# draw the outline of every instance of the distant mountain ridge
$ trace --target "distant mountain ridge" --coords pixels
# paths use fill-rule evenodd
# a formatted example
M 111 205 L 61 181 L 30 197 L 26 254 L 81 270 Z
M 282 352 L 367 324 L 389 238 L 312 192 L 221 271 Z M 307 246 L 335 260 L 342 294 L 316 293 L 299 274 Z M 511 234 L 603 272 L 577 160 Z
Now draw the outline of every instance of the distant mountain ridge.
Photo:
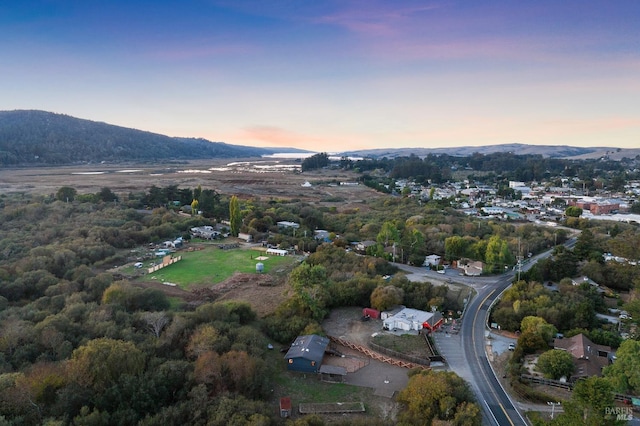
M 607 147 L 579 147 L 564 145 L 532 145 L 516 143 L 512 144 L 502 144 L 479 146 L 474 146 L 439 148 L 393 148 L 362 150 L 341 152 L 340 155 L 347 156 L 355 156 L 379 158 L 385 157 L 390 158 L 405 157 L 413 154 L 419 157 L 425 157 L 430 154 L 437 155 L 444 154 L 463 157 L 470 156 L 476 153 L 485 155 L 495 153 L 513 153 L 519 155 L 540 155 L 547 158 L 584 159 L 589 159 L 607 157 L 613 160 L 620 160 L 625 157 L 634 158 L 640 154 L 640 149 L 627 149 Z
M 107 162 L 153 162 L 157 161 L 226 158 L 246 158 L 279 153 L 309 153 L 310 151 L 290 147 L 268 148 L 234 145 L 222 142 L 212 142 L 205 139 L 171 137 L 155 133 L 72 117 L 67 115 L 35 110 L 15 110 L 11 111 L 0 111 L 0 166 L 62 165 Z M 584 159 L 605 157 L 614 160 L 625 158 L 636 158 L 640 153 L 640 149 L 625 149 L 606 147 L 549 146 L 518 144 L 497 145 L 438 148 L 388 148 L 339 152 L 339 156 L 348 156 L 380 158 L 384 157 L 393 158 L 413 155 L 424 157 L 430 154 L 444 154 L 463 157 L 478 153 L 484 155 L 499 152 L 511 152 L 521 155 L 539 155 L 552 158 Z
M 205 159 L 212 158 L 245 158 L 284 152 L 307 152 L 293 148 L 262 148 L 234 145 L 200 139 L 172 137 L 145 131 L 77 118 L 61 114 L 35 110 L 17 110 L 13 111 L 0 111 L 0 166 L 21 165 L 57 165 L 93 162 L 112 162 Z

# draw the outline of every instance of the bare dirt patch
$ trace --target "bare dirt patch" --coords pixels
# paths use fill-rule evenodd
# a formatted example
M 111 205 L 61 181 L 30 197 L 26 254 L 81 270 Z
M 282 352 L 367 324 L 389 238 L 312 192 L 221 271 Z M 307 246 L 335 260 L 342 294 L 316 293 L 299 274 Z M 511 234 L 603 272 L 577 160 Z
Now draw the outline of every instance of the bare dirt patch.
M 191 304 L 198 304 L 215 301 L 226 300 L 236 300 L 248 302 L 259 317 L 263 317 L 274 312 L 275 308 L 287 298 L 289 288 L 284 277 L 267 274 L 249 274 L 237 273 L 226 280 L 211 287 L 195 288 L 189 291 L 180 288 L 176 286 L 170 286 L 151 281 L 135 281 L 134 285 L 145 288 L 156 288 L 170 297 L 177 297 Z
M 322 323 L 322 327 L 326 334 L 343 339 L 362 346 L 367 346 L 372 334 L 382 330 L 382 324 L 381 320 L 370 319 L 369 321 L 362 321 L 362 309 L 355 307 L 335 308 Z

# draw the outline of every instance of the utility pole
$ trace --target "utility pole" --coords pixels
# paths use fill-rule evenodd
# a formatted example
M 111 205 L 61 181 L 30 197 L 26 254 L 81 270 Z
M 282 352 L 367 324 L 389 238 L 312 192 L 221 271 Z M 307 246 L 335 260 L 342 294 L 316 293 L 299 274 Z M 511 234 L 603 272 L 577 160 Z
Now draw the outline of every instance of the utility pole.
M 518 276 L 518 281 L 520 281 L 522 268 L 522 263 L 523 257 L 521 251 L 520 237 L 518 240 L 518 254 L 517 258 Z
M 550 417 L 552 421 L 554 417 L 555 406 L 558 406 L 562 403 L 558 402 L 548 402 L 546 403 L 552 407 L 551 415 Z

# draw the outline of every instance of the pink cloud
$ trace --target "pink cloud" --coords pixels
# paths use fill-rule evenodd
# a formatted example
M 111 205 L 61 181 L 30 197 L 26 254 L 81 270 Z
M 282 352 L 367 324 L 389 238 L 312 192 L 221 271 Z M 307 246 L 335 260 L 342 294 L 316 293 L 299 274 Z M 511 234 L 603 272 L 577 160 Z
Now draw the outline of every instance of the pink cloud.
M 314 136 L 302 134 L 273 126 L 253 126 L 245 128 L 240 132 L 227 138 L 232 143 L 250 143 L 254 144 L 258 142 L 262 145 L 278 147 L 296 147 L 318 152 L 327 151 L 331 152 L 349 149 L 364 149 L 368 145 L 362 137 L 347 136 L 343 135 L 337 136 L 326 135 L 320 136 Z

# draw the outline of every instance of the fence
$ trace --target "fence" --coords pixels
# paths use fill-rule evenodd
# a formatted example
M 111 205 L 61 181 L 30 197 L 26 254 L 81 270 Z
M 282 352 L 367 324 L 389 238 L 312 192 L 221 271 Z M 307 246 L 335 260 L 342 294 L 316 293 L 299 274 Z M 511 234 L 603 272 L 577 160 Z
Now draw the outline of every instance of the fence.
M 430 362 L 428 358 L 425 358 L 408 355 L 379 345 L 373 342 L 369 342 L 369 346 L 377 352 L 386 355 L 396 358 L 406 360 L 415 364 L 425 365 L 429 366 Z
M 429 335 L 425 333 L 423 335 L 425 339 L 427 345 L 429 349 L 429 353 L 431 354 L 429 357 L 429 361 L 432 362 L 439 362 L 446 363 L 446 359 L 436 351 L 431 342 L 429 338 Z
M 148 273 L 152 273 L 165 267 L 177 262 L 181 260 L 182 259 L 181 255 L 176 257 L 171 257 L 168 259 L 163 259 L 163 262 L 150 268 L 148 268 Z
M 337 337 L 332 336 L 328 336 L 331 341 L 341 345 L 358 351 L 370 358 L 396 366 L 411 369 L 413 368 L 430 369 L 429 365 L 420 364 L 405 360 L 393 358 L 390 356 L 385 355 L 372 350 L 367 347 L 353 343 Z
M 524 381 L 532 383 L 544 384 L 542 385 L 557 387 L 572 391 L 574 387 L 577 382 L 564 382 L 557 380 L 548 379 L 541 377 L 523 374 L 519 377 Z M 634 396 L 616 393 L 613 393 L 614 400 L 622 402 L 629 404 L 638 398 Z M 638 409 L 638 407 L 634 407 L 634 411 Z

